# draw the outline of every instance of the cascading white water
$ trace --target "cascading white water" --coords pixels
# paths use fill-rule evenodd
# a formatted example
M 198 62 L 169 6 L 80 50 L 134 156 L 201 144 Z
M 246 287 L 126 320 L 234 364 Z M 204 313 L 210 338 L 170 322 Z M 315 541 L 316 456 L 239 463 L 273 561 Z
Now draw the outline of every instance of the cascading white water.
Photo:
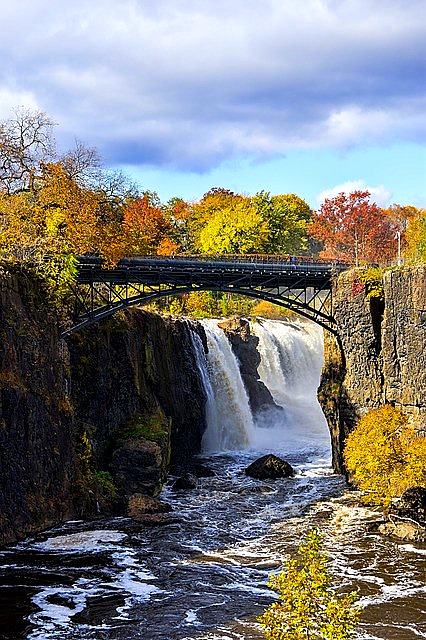
M 206 360 L 199 336 L 193 332 L 193 342 L 199 368 L 207 396 L 206 415 L 207 427 L 203 437 L 202 446 L 204 453 L 253 449 L 261 451 L 272 449 L 285 452 L 307 448 L 311 449 L 319 446 L 323 449 L 329 447 L 329 436 L 326 422 L 316 398 L 323 357 L 323 342 L 322 329 L 310 323 L 292 323 L 261 319 L 250 323 L 251 332 L 259 338 L 258 348 L 262 359 L 259 368 L 260 378 L 269 389 L 276 403 L 282 407 L 283 411 L 271 409 L 264 412 L 253 421 L 248 398 L 241 376 L 237 359 L 223 330 L 218 327 L 217 320 L 202 320 L 208 343 L 208 356 Z
M 329 434 L 325 418 L 318 402 L 316 393 L 319 382 L 323 360 L 323 331 L 318 325 L 306 322 L 286 322 L 263 319 L 250 323 L 251 333 L 259 338 L 258 350 L 262 356 L 258 371 L 261 379 L 269 389 L 276 403 L 284 408 L 284 413 L 268 412 L 258 419 L 255 440 L 260 449 L 272 442 L 284 451 L 298 449 L 318 447 L 324 448 L 329 446 Z
M 238 363 L 230 344 L 223 330 L 218 327 L 216 320 L 202 320 L 207 338 L 208 348 L 207 369 L 214 396 L 214 408 L 207 417 L 207 427 L 202 439 L 202 448 L 205 453 L 224 451 L 234 451 L 248 448 L 253 444 L 255 430 L 247 394 L 241 376 Z
M 213 451 L 216 443 L 213 434 L 219 433 L 217 404 L 209 373 L 203 345 L 200 336 L 195 331 L 191 331 L 190 335 L 196 358 L 197 365 L 206 395 L 205 417 L 207 428 L 203 441 L 203 449 L 209 451 Z M 212 442 L 208 441 L 212 438 Z

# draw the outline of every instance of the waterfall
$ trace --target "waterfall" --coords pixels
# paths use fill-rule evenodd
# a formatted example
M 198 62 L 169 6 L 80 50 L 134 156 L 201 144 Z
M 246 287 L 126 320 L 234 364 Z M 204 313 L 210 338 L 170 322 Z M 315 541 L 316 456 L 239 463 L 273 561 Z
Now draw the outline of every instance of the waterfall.
M 207 453 L 220 451 L 245 449 L 251 447 L 254 437 L 254 425 L 247 394 L 241 376 L 238 363 L 228 339 L 222 329 L 218 328 L 216 320 L 201 320 L 206 333 L 208 348 L 207 369 L 212 391 L 214 395 L 214 404 L 210 416 L 207 416 L 207 425 L 202 442 L 203 451 Z
M 275 401 L 285 411 L 278 411 L 272 408 L 253 419 L 247 394 L 241 376 L 238 362 L 224 331 L 217 326 L 217 320 L 201 320 L 207 337 L 208 353 L 206 358 L 201 340 L 196 332 L 191 332 L 197 364 L 207 397 L 206 410 L 206 430 L 203 436 L 202 448 L 205 453 L 251 449 L 262 451 L 270 450 L 286 452 L 298 450 L 329 447 L 329 435 L 325 420 L 316 397 L 323 359 L 323 336 L 321 328 L 311 323 L 302 322 L 296 323 L 260 319 L 256 322 L 250 322 L 251 333 L 259 338 L 258 350 L 261 356 L 261 363 L 258 370 L 261 379 L 270 391 Z
M 210 378 L 204 348 L 200 337 L 196 331 L 190 331 L 190 335 L 196 359 L 197 366 L 206 396 L 205 416 L 207 428 L 203 438 L 203 449 L 207 451 L 211 451 L 215 450 L 215 446 L 220 446 L 212 435 L 219 433 L 219 418 L 217 410 L 217 405 L 214 392 Z
M 316 324 L 305 322 L 288 322 L 261 319 L 250 324 L 251 332 L 259 338 L 258 349 L 262 358 L 258 370 L 261 379 L 269 389 L 276 403 L 284 408 L 284 414 L 269 412 L 258 419 L 255 441 L 260 448 L 271 441 L 286 451 L 297 449 L 329 446 L 329 433 L 325 418 L 317 399 L 316 393 L 319 383 L 323 360 L 323 330 Z

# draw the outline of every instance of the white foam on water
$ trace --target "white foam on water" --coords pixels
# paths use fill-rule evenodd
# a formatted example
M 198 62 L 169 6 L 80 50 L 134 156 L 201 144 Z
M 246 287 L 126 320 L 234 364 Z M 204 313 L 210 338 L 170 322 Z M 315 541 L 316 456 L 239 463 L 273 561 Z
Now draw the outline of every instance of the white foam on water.
M 411 544 L 402 544 L 404 545 L 399 545 L 399 549 L 403 551 L 404 551 L 419 555 L 426 555 L 426 548 L 418 548 Z
M 420 594 L 426 594 L 426 585 L 418 583 L 414 585 L 399 583 L 398 584 L 386 585 L 382 585 L 381 588 L 380 593 L 373 596 L 365 596 L 360 598 L 359 602 L 362 606 L 375 605 L 381 604 L 402 598 L 407 599 Z
M 44 640 L 51 637 L 55 639 L 62 630 L 68 630 L 73 616 L 83 611 L 86 605 L 87 599 L 91 596 L 98 595 L 100 591 L 96 588 L 89 588 L 85 580 L 81 580 L 72 587 L 48 587 L 37 593 L 32 599 L 33 603 L 38 606 L 41 610 L 29 616 L 29 620 L 36 628 L 27 636 L 28 640 Z M 69 607 L 64 604 L 55 604 L 48 599 L 56 596 L 71 602 Z
M 32 547 L 43 551 L 50 551 L 54 552 L 58 551 L 65 552 L 102 552 L 106 550 L 110 550 L 114 543 L 119 542 L 127 537 L 126 534 L 117 531 L 103 530 L 96 530 L 92 531 L 85 531 L 48 538 L 46 541 L 33 543 Z
M 185 625 L 198 626 L 202 626 L 202 622 L 198 619 L 197 612 L 199 609 L 193 609 L 186 611 L 184 622 Z

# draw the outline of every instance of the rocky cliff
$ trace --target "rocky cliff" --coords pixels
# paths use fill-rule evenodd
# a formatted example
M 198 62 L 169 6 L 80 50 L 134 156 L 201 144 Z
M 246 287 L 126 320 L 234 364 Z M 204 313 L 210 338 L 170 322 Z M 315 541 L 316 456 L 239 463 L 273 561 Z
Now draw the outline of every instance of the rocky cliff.
M 65 341 L 59 339 L 58 320 L 40 286 L 22 273 L 1 273 L 0 281 L 0 545 L 72 517 L 93 515 L 97 509 L 125 509 L 129 495 L 140 492 L 153 495 L 159 491 L 170 464 L 178 468 L 185 467 L 191 456 L 199 451 L 204 425 L 204 391 L 198 374 L 188 321 L 167 319 L 135 309 L 119 314 L 73 335 Z
M 333 446 L 333 463 L 336 471 L 344 471 L 341 453 L 346 436 L 353 427 L 357 419 L 370 409 L 388 403 L 401 408 L 411 416 L 411 421 L 420 429 L 426 428 L 426 268 L 421 265 L 384 271 L 382 280 L 372 288 L 364 284 L 363 269 L 355 269 L 341 274 L 335 284 L 333 295 L 333 311 L 338 327 L 338 341 L 328 333 L 325 340 L 325 364 L 319 394 L 319 398 L 330 427 Z
M 276 404 L 269 390 L 261 380 L 258 370 L 261 361 L 261 357 L 257 347 L 259 342 L 259 338 L 251 334 L 249 322 L 245 319 L 240 317 L 234 317 L 224 321 L 218 322 L 218 326 L 224 331 L 230 342 L 233 351 L 237 358 L 239 364 L 241 375 L 249 400 L 251 410 L 254 416 L 255 416 L 272 407 L 279 408 Z

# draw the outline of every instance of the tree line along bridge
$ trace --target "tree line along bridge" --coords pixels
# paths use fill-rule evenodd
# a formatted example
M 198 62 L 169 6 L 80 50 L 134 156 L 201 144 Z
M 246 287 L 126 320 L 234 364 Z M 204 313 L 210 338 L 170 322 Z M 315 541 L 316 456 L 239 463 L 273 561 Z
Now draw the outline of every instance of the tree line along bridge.
M 334 276 L 352 266 L 345 263 L 323 261 L 305 256 L 299 257 L 264 255 L 181 255 L 168 257 L 160 256 L 144 256 L 121 259 L 114 268 L 104 268 L 102 258 L 93 256 L 82 256 L 78 258 L 76 283 L 72 288 L 75 301 L 73 325 L 61 331 L 63 337 L 123 309 L 136 305 L 143 305 L 161 297 L 178 295 L 203 290 L 243 294 L 249 297 L 265 300 L 289 309 L 302 316 L 315 322 L 332 333 L 337 333 L 332 312 L 332 281 Z

